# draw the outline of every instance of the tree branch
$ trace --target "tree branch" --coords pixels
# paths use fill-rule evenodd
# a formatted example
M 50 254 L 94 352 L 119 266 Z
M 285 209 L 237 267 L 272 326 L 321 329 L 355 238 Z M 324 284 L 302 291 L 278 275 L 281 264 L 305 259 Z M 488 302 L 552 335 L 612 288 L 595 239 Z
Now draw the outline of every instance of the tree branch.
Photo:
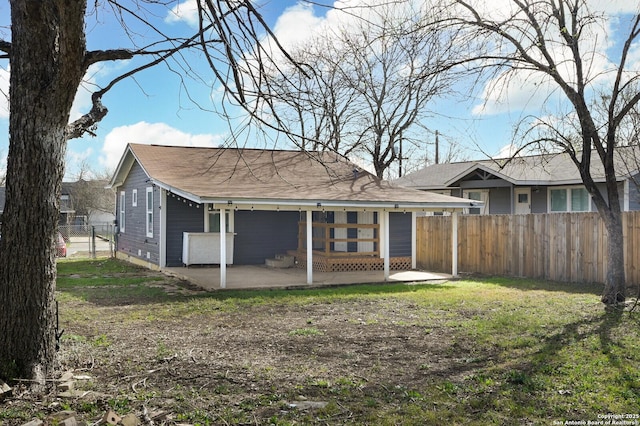
M 166 51 L 154 60 L 121 75 L 114 79 L 102 89 L 92 94 L 92 108 L 88 113 L 68 125 L 65 134 L 67 140 L 83 137 L 82 136 L 86 133 L 96 136 L 91 129 L 107 115 L 108 109 L 102 104 L 102 96 L 117 84 L 117 83 L 142 71 L 152 67 L 166 60 L 183 49 L 192 46 L 195 40 L 199 38 L 202 34 L 198 33 L 183 42 L 179 45 Z M 85 64 L 108 60 L 125 59 L 138 55 L 153 55 L 157 52 L 149 52 L 141 51 L 136 53 L 125 50 L 111 50 L 109 51 L 96 51 L 88 53 L 89 59 L 85 58 Z M 205 31 L 211 28 L 211 25 L 204 28 Z
M 99 50 L 87 52 L 85 56 L 84 63 L 85 69 L 94 64 L 98 62 L 109 61 L 122 60 L 133 59 L 134 53 L 127 49 L 116 49 L 114 50 Z
M 7 41 L 3 40 L 0 40 L 0 52 L 3 52 L 7 54 L 5 55 L 0 55 L 0 58 L 4 59 L 8 59 L 10 57 L 11 49 L 11 43 Z

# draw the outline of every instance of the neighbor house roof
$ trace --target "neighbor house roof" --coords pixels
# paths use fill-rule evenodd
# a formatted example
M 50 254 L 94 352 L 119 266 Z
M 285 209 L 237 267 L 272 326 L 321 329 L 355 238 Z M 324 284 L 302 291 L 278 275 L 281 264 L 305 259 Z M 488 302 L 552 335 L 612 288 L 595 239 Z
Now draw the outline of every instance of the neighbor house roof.
M 450 163 L 434 164 L 395 180 L 397 184 L 418 189 L 438 189 L 458 186 L 459 182 L 469 175 L 476 172 L 486 172 L 515 185 L 539 186 L 544 185 L 567 185 L 583 183 L 578 170 L 567 153 L 541 155 L 523 156 L 505 159 L 491 159 Z M 615 161 L 617 180 L 623 180 L 637 173 L 640 163 L 640 157 L 637 147 L 621 147 L 615 151 Z M 597 183 L 605 180 L 604 169 L 596 151 L 592 152 L 591 168 L 592 176 Z
M 472 201 L 395 186 L 363 170 L 336 153 L 253 149 L 209 148 L 129 144 L 109 186 L 116 188 L 123 184 L 133 164 L 137 161 L 152 182 L 170 192 L 199 203 L 268 204 L 307 206 L 332 206 L 389 207 L 413 209 L 458 209 L 471 207 Z

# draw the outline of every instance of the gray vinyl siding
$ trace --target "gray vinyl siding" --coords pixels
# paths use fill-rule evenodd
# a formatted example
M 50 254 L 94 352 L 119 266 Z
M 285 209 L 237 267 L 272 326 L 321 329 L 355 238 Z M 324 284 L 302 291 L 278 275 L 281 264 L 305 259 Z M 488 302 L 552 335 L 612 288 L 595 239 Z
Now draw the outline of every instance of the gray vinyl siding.
M 128 255 L 159 265 L 160 217 L 160 189 L 153 186 L 153 237 L 147 237 L 146 228 L 147 213 L 146 200 L 146 188 L 151 186 L 148 182 L 148 177 L 136 161 L 135 161 L 122 187 L 117 188 L 116 209 L 116 221 L 120 220 L 121 201 L 120 192 L 125 191 L 125 222 L 124 233 L 120 222 L 118 223 L 117 250 Z M 137 205 L 133 207 L 133 189 L 137 190 Z
M 624 211 L 624 182 L 617 182 L 617 188 L 618 190 L 620 207 L 621 211 Z M 633 181 L 630 181 L 629 190 L 630 194 L 630 200 L 629 204 L 630 210 L 634 210 L 633 209 L 632 199 L 633 201 L 632 192 L 635 188 L 636 192 L 638 188 L 633 184 Z M 607 201 L 607 196 L 606 183 L 599 183 L 597 185 L 600 192 Z M 597 208 L 595 204 L 592 199 L 591 204 L 591 211 L 596 212 Z M 638 201 L 636 193 L 636 204 Z
M 618 185 L 618 191 L 620 203 L 620 207 L 621 211 L 624 211 L 624 182 L 618 182 L 617 187 Z M 594 204 L 594 206 L 593 211 L 597 211 Z M 630 185 L 630 189 L 631 191 L 631 186 L 633 186 L 633 184 Z
M 531 213 L 547 213 L 547 191 L 546 187 L 535 187 L 531 189 Z
M 640 174 L 636 174 L 633 178 L 629 180 L 629 210 L 632 211 L 636 210 L 640 210 L 640 189 L 638 185 L 640 182 Z
M 490 214 L 508 214 L 512 213 L 511 202 L 511 187 L 500 187 L 498 188 L 491 188 L 489 192 L 489 210 Z
M 300 213 L 288 211 L 236 211 L 234 218 L 235 222 L 234 253 L 234 264 L 244 265 L 257 264 L 264 264 L 266 258 L 274 258 L 276 254 L 283 254 L 290 250 L 296 250 L 298 242 L 298 224 Z
M 412 235 L 412 213 L 389 212 L 389 241 L 390 257 L 402 257 L 411 256 L 412 252 L 412 243 L 411 239 Z
M 204 232 L 204 208 L 196 203 L 183 199 L 172 194 L 168 194 L 166 198 L 166 266 L 182 266 L 183 232 Z

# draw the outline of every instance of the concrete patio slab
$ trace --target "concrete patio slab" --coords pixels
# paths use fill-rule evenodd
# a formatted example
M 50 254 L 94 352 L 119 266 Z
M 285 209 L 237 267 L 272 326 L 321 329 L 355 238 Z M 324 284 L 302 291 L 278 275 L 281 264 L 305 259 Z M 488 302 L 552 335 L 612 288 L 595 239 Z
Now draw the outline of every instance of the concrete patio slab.
M 228 265 L 227 270 L 227 281 L 225 290 L 279 288 L 309 288 L 347 284 L 378 283 L 385 282 L 383 271 L 335 272 L 313 272 L 313 284 L 306 284 L 306 270 L 295 268 L 282 269 L 270 268 L 260 265 Z M 206 290 L 220 290 L 220 267 L 192 267 L 170 267 L 162 269 L 165 273 L 187 281 Z M 452 279 L 451 275 L 413 270 L 415 271 L 391 271 L 389 282 L 438 282 Z

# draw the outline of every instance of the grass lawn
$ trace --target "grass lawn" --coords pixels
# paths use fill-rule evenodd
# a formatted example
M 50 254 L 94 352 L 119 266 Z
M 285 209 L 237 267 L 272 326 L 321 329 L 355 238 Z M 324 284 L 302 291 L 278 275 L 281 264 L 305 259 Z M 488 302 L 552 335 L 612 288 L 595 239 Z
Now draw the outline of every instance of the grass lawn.
M 70 409 L 88 423 L 97 422 L 108 408 L 120 414 L 164 413 L 155 423 L 214 425 L 224 424 L 295 425 L 357 424 L 382 425 L 534 425 L 584 424 L 614 420 L 611 424 L 640 424 L 640 312 L 605 312 L 599 300 L 601 287 L 503 278 L 486 278 L 425 285 L 383 284 L 336 287 L 324 289 L 202 292 L 169 277 L 113 260 L 60 261 L 56 298 L 60 303 L 60 322 L 64 332 L 60 354 L 61 368 L 92 379 L 76 381 L 76 398 L 62 398 L 55 392 L 38 401 L 17 398 L 0 401 L 0 425 L 21 424 L 56 410 Z

